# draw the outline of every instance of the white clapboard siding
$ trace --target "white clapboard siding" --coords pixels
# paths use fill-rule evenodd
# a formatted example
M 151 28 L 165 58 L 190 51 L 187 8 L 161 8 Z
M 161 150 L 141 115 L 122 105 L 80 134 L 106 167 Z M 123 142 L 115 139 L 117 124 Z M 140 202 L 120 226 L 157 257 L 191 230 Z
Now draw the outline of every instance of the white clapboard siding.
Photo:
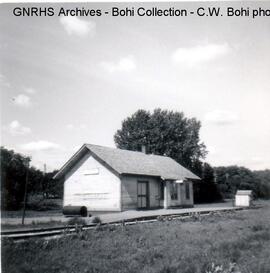
M 76 165 L 65 175 L 64 192 L 64 206 L 72 205 L 73 206 L 86 206 L 88 210 L 103 211 L 117 211 L 121 210 L 120 193 L 121 195 L 121 182 L 119 178 L 108 169 L 101 164 L 88 153 L 78 161 Z

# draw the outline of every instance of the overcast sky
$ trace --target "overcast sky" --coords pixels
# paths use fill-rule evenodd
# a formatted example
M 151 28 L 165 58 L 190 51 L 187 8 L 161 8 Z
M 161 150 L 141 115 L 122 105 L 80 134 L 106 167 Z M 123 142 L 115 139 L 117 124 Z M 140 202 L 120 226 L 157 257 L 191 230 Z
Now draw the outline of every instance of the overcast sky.
M 114 147 L 113 134 L 120 128 L 122 120 L 130 115 L 138 109 L 152 110 L 157 107 L 184 112 L 187 117 L 195 117 L 202 122 L 201 139 L 206 145 L 209 152 L 205 160 L 215 166 L 236 164 L 255 169 L 270 168 L 270 26 L 269 17 L 256 19 L 248 18 L 198 18 L 194 17 L 148 18 L 139 17 L 117 18 L 108 16 L 96 17 L 16 17 L 11 14 L 15 5 L 1 5 L 1 35 L 0 39 L 1 59 L 1 127 L 2 145 L 33 157 L 31 163 L 40 168 L 46 163 L 49 170 L 59 168 L 84 142 Z M 181 3 L 171 4 L 158 4 L 159 7 L 171 6 L 183 8 L 200 7 L 202 3 Z M 77 7 L 110 9 L 110 5 L 124 6 L 128 4 L 85 4 L 77 5 Z M 65 7 L 72 7 L 72 4 L 60 4 Z M 228 2 L 222 5 L 238 6 Z M 262 8 L 268 4 L 260 3 Z M 255 3 L 248 6 L 260 5 Z

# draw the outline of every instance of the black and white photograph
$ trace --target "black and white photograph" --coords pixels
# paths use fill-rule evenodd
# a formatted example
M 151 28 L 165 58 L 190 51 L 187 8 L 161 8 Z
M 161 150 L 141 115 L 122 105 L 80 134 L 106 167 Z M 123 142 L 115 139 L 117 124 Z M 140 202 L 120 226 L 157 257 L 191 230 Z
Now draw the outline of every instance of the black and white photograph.
M 90 2 L 20 2 L 3 0 L 0 4 L 0 27 L 1 151 L 1 273 L 239 273 L 270 273 L 270 1 L 264 1 Z

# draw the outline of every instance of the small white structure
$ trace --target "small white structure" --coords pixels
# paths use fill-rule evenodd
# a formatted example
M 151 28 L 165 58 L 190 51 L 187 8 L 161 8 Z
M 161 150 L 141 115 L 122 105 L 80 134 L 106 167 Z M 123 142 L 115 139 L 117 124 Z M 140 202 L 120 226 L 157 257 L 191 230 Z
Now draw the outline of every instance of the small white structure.
M 242 207 L 249 207 L 251 205 L 252 195 L 252 191 L 250 190 L 238 190 L 235 196 L 235 206 Z

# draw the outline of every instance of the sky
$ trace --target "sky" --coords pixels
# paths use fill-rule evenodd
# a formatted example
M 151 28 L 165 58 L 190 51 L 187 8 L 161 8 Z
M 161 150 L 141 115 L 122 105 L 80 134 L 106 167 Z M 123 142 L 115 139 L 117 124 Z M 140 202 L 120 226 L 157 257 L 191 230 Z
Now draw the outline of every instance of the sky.
M 0 11 L 0 75 L 1 97 L 1 145 L 32 157 L 32 165 L 42 169 L 45 163 L 49 171 L 62 166 L 77 149 L 85 143 L 115 147 L 113 136 L 123 120 L 139 109 L 151 110 L 158 108 L 184 112 L 187 118 L 194 117 L 201 121 L 200 139 L 207 147 L 208 153 L 205 160 L 214 166 L 241 165 L 255 170 L 270 168 L 270 26 L 269 16 L 253 19 L 249 17 L 116 17 L 107 16 L 95 17 L 16 17 L 11 13 L 15 6 L 27 7 L 31 4 L 2 4 Z M 46 4 L 57 9 L 62 6 L 66 8 L 77 7 L 110 10 L 111 6 L 121 7 L 142 5 L 146 7 L 156 6 L 195 9 L 208 3 L 195 3 L 125 4 L 109 3 Z M 266 8 L 269 3 L 255 3 L 247 2 L 244 6 Z M 225 2 L 217 5 L 223 7 L 230 6 L 239 7 L 240 3 Z

